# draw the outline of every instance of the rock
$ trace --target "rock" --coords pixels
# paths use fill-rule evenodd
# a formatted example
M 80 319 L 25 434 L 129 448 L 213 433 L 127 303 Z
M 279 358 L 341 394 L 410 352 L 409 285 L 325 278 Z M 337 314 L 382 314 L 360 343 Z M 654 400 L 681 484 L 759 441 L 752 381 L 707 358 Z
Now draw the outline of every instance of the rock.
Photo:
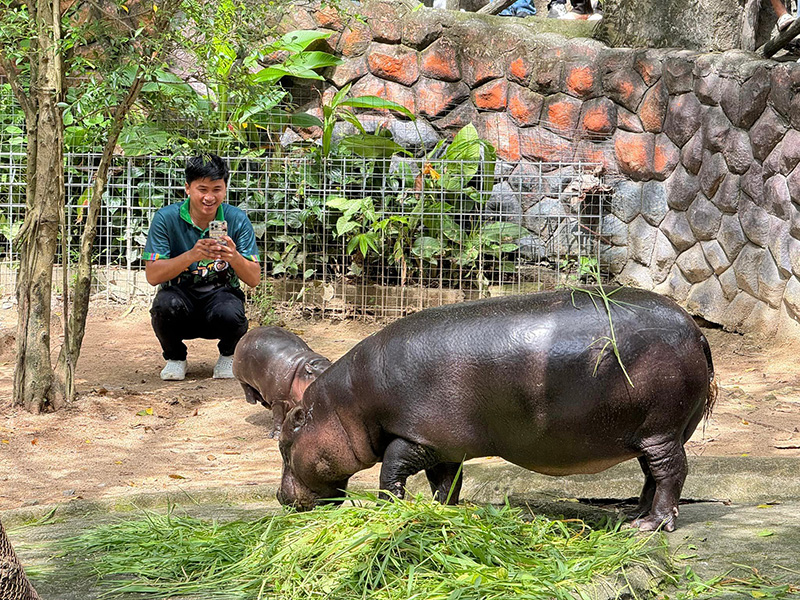
M 733 300 L 739 292 L 739 290 L 734 269 L 729 268 L 717 276 L 719 282 L 724 296 L 728 302 Z
M 713 274 L 713 270 L 706 260 L 699 242 L 678 256 L 676 263 L 686 279 L 690 283 L 698 283 L 705 280 Z
M 778 309 L 783 296 L 784 289 L 786 284 L 786 280 L 781 278 L 780 273 L 774 260 L 770 252 L 763 252 L 761 263 L 758 270 L 758 298 L 768 303 L 770 307 Z
M 696 133 L 683 147 L 681 151 L 681 163 L 686 167 L 687 171 L 696 175 L 699 171 L 703 162 L 703 139 L 701 133 Z
M 663 183 L 656 181 L 648 181 L 643 184 L 642 189 L 642 204 L 641 213 L 645 220 L 651 225 L 658 227 L 661 223 L 669 210 L 666 187 Z
M 698 175 L 700 187 L 701 191 L 709 198 L 713 197 L 722 181 L 728 173 L 728 169 L 723 156 L 718 152 L 710 155 L 707 151 L 704 155 L 704 159 Z
M 543 183 L 541 165 L 536 163 L 525 161 L 520 161 L 513 169 L 508 178 L 508 183 L 512 190 L 523 192 L 537 192 L 543 194 Z
M 769 215 L 765 210 L 743 197 L 740 201 L 739 214 L 739 218 L 742 229 L 747 238 L 753 243 L 763 247 L 767 245 L 771 223 L 770 222 Z
M 621 273 L 618 275 L 617 280 L 621 285 L 626 285 L 643 289 L 653 289 L 653 282 L 651 274 L 647 267 L 634 261 L 629 261 L 625 266 Z
M 773 149 L 782 138 L 788 128 L 788 126 L 780 116 L 768 106 L 763 113 L 750 130 L 750 137 L 754 156 L 757 160 L 764 161 Z
M 539 261 L 547 257 L 547 249 L 545 244 L 539 237 L 532 235 L 528 235 L 519 239 L 517 242 L 519 249 L 520 256 L 527 260 L 534 261 Z
M 737 215 L 723 215 L 719 231 L 716 238 L 729 260 L 733 261 L 747 242 L 747 239 L 741 227 L 739 219 Z
M 759 298 L 759 271 L 765 250 L 751 244 L 747 244 L 741 251 L 733 263 L 733 268 L 736 274 L 736 278 L 739 288 L 743 290 L 755 298 Z
M 627 180 L 621 180 L 616 184 L 611 198 L 610 205 L 611 212 L 621 220 L 626 223 L 630 223 L 633 219 L 641 213 L 642 206 L 643 184 L 639 182 L 635 182 Z
M 556 223 L 568 215 L 559 200 L 554 198 L 544 198 L 529 209 L 524 215 L 522 226 L 536 234 L 541 234 L 549 230 L 553 230 Z
M 719 229 L 722 216 L 722 212 L 703 195 L 699 194 L 686 213 L 689 224 L 695 236 L 699 240 L 709 240 L 715 237 Z
M 672 174 L 665 182 L 667 202 L 670 208 L 678 210 L 686 210 L 694 200 L 700 188 L 698 177 L 689 172 L 681 164 L 675 168 Z
M 667 278 L 674 264 L 678 254 L 675 248 L 663 232 L 658 230 L 651 260 L 650 269 L 654 284 L 660 284 Z
M 628 252 L 626 247 L 618 246 L 609 246 L 601 243 L 599 251 L 599 261 L 601 268 L 605 268 L 611 274 L 616 274 L 620 273 L 628 262 Z
M 661 229 L 680 253 L 684 251 L 696 244 L 696 239 L 690 226 L 685 212 L 679 211 L 669 211 L 661 225 Z
M 722 151 L 727 146 L 729 132 L 731 131 L 732 126 L 722 109 L 717 107 L 707 109 L 703 121 L 703 134 L 705 142 L 705 147 L 714 153 Z
M 731 262 L 727 257 L 723 249 L 717 240 L 706 241 L 700 242 L 705 258 L 714 271 L 714 275 L 719 275 L 727 269 L 731 264 Z
M 501 220 L 511 222 L 520 225 L 522 224 L 522 213 L 520 197 L 518 192 L 515 192 L 507 182 L 503 182 L 494 186 L 485 207 L 486 214 L 493 216 Z
M 724 320 L 724 312 L 729 303 L 725 297 L 720 283 L 717 278 L 712 276 L 702 282 L 692 286 L 686 300 L 686 309 L 693 314 L 699 315 L 711 322 L 720 323 Z
M 629 256 L 638 262 L 646 266 L 650 266 L 658 229 L 647 223 L 645 219 L 640 215 L 629 224 L 629 235 L 628 242 Z
M 737 129 L 731 129 L 727 134 L 724 146 L 721 150 L 724 158 L 728 167 L 733 173 L 741 174 L 746 173 L 753 163 L 753 154 L 750 142 L 749 137 L 745 131 Z
M 733 214 L 737 212 L 740 196 L 741 198 L 740 181 L 740 176 L 729 172 L 724 178 L 718 188 L 716 193 L 711 200 L 712 204 L 722 211 Z
M 800 283 L 794 276 L 788 280 L 784 293 L 783 301 L 791 317 L 800 323 Z
M 753 311 L 756 305 L 760 304 L 758 300 L 744 291 L 740 291 L 731 302 L 723 313 L 721 324 L 727 329 L 733 331 L 742 331 L 743 326 Z
M 685 301 L 691 289 L 691 284 L 687 282 L 678 266 L 674 265 L 666 279 L 660 284 L 654 288 L 654 291 L 668 296 L 680 303 Z
M 669 105 L 664 124 L 664 133 L 679 147 L 683 147 L 699 129 L 701 124 L 702 107 L 694 94 L 684 94 L 669 99 Z

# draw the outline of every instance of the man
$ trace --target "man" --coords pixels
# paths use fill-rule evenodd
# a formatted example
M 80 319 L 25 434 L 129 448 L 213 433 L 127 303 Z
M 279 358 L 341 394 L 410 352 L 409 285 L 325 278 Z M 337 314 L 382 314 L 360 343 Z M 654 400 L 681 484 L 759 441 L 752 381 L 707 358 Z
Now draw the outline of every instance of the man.
M 161 345 L 166 365 L 160 375 L 162 380 L 184 380 L 187 366 L 187 348 L 183 340 L 196 338 L 217 339 L 220 355 L 213 372 L 213 378 L 233 378 L 232 362 L 235 346 L 248 329 L 244 306 L 244 296 L 239 287 L 241 281 L 255 288 L 260 282 L 261 270 L 253 228 L 244 211 L 224 203 L 229 173 L 227 165 L 219 156 L 208 154 L 190 159 L 187 164 L 185 190 L 188 197 L 186 201 L 167 206 L 157 211 L 151 224 L 143 258 L 146 262 L 146 277 L 149 284 L 161 286 L 150 310 L 153 328 Z M 227 233 L 218 241 L 208 237 L 209 225 L 214 219 L 227 222 Z

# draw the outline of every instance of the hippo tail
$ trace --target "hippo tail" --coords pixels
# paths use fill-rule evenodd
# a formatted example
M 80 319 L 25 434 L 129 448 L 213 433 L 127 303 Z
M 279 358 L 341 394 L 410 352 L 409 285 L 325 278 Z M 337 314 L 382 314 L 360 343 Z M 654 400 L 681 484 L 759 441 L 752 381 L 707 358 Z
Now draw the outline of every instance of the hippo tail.
M 701 342 L 704 354 L 707 362 L 709 383 L 708 389 L 708 393 L 705 404 L 703 414 L 704 420 L 707 420 L 711 415 L 718 396 L 718 384 L 716 380 L 710 348 L 707 338 L 701 334 Z

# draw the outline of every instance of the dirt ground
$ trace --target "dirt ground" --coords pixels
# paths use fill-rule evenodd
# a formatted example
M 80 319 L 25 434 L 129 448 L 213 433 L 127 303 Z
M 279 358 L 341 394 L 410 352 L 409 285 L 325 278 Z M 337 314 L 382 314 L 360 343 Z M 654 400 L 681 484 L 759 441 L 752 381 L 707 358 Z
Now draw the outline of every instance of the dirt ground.
M 0 309 L 0 433 L 0 509 L 91 499 L 110 499 L 137 493 L 184 490 L 188 495 L 197 490 L 278 483 L 281 463 L 276 441 L 269 439 L 270 416 L 264 408 L 246 403 L 238 382 L 210 379 L 217 354 L 215 341 L 189 341 L 189 370 L 185 382 L 162 382 L 158 376 L 163 364 L 146 308 L 104 308 L 92 312 L 78 369 L 80 398 L 60 413 L 35 416 L 10 406 L 14 361 L 13 346 L 8 345 L 8 334 L 13 332 L 16 317 L 12 308 Z M 718 404 L 704 431 L 700 427 L 686 447 L 690 455 L 723 456 L 800 456 L 800 344 L 777 345 L 714 329 L 707 329 L 720 388 Z M 316 351 L 335 360 L 366 336 L 380 328 L 379 324 L 350 321 L 316 321 L 290 318 L 284 325 L 302 337 Z M 374 469 L 360 477 L 377 487 Z

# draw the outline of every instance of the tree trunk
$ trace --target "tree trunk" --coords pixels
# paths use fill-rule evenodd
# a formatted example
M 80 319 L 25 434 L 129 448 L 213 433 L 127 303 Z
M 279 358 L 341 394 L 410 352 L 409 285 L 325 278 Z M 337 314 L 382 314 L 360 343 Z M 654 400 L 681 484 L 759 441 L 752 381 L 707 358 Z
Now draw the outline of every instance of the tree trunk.
M 7 537 L 1 522 L 0 523 L 0 597 L 4 600 L 39 600 L 39 596 L 26 576 L 22 567 Z
M 64 399 L 58 392 L 50 355 L 50 328 L 52 277 L 58 239 L 60 212 L 64 199 L 63 122 L 58 104 L 61 100 L 63 87 L 63 67 L 59 51 L 60 37 L 60 0 L 38 0 L 35 15 L 38 33 L 38 44 L 36 76 L 32 86 L 31 100 L 35 99 L 36 115 L 26 115 L 29 138 L 27 177 L 28 182 L 27 213 L 18 240 L 20 247 L 20 268 L 17 281 L 17 297 L 19 309 L 17 339 L 17 362 L 14 378 L 14 403 L 34 413 L 58 408 Z

